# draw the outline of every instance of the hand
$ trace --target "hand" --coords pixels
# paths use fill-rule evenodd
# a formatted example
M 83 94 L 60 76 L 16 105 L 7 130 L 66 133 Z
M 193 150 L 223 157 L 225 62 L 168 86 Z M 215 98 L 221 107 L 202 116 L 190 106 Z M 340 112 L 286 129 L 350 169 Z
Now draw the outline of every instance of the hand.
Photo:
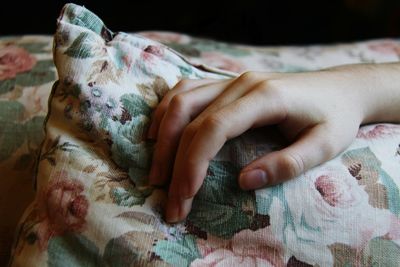
M 357 77 L 352 76 L 352 71 L 345 68 L 341 68 L 305 73 L 271 73 L 247 72 L 235 79 L 223 80 L 183 80 L 166 94 L 155 111 L 148 135 L 157 140 L 149 179 L 151 184 L 160 185 L 167 183 L 172 173 L 166 209 L 166 220 L 174 223 L 185 218 L 190 211 L 193 199 L 205 179 L 209 163 L 221 148 L 226 141 L 239 135 L 249 129 L 266 125 L 277 124 L 282 132 L 292 144 L 284 149 L 270 153 L 252 162 L 242 169 L 239 178 L 239 185 L 246 190 L 276 185 L 301 174 L 311 168 L 334 157 L 346 148 L 356 136 L 359 127 L 367 115 L 363 92 L 365 90 Z

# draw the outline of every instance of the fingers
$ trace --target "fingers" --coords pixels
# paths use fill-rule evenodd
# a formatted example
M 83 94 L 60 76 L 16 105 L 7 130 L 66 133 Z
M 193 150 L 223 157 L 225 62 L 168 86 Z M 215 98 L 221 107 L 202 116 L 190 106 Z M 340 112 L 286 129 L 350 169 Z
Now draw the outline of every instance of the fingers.
M 290 146 L 282 150 L 273 152 L 254 161 L 244 168 L 239 177 L 239 184 L 241 188 L 246 190 L 255 189 L 278 184 L 300 175 L 307 170 L 324 162 L 332 158 L 338 154 L 348 146 L 353 138 L 352 133 L 340 136 L 344 131 L 340 129 L 336 131 L 333 127 L 325 123 L 319 124 L 310 129 L 306 132 L 294 143 Z
M 157 185 L 162 185 L 167 181 L 171 174 L 176 152 L 179 142 L 179 140 L 186 125 L 212 101 L 222 92 L 229 81 L 219 81 L 221 82 L 209 83 L 198 87 L 190 91 L 178 92 L 169 100 L 169 104 L 161 121 L 158 131 L 158 136 L 152 162 L 152 165 L 149 177 L 150 184 Z
M 227 85 L 225 90 L 220 94 L 218 98 L 209 105 L 195 120 L 199 123 L 205 119 L 209 115 L 220 109 L 224 106 L 229 104 L 255 88 L 262 87 L 262 86 L 267 87 L 267 82 L 259 84 L 262 80 L 262 76 L 255 72 L 246 72 L 235 79 L 231 80 L 231 82 Z
M 166 220 L 170 222 L 176 222 L 185 218 L 190 211 L 193 198 L 200 188 L 206 175 L 209 162 L 217 153 L 223 145 L 225 141 L 239 135 L 256 124 L 263 122 L 269 124 L 277 123 L 285 117 L 282 106 L 277 102 L 267 98 L 260 92 L 255 91 L 236 100 L 217 111 L 206 116 L 201 123 L 196 123 L 192 122 L 185 130 L 180 143 L 174 167 L 173 177 L 171 182 L 166 210 Z
M 148 135 L 153 136 L 157 131 L 157 142 L 149 178 L 150 183 L 154 185 L 162 185 L 167 181 L 171 174 L 174 160 L 180 138 L 184 129 L 189 122 L 201 112 L 202 112 L 196 119 L 198 123 L 204 119 L 204 114 L 209 114 L 232 102 L 240 97 L 256 84 L 261 78 L 255 73 L 245 73 L 236 79 L 222 80 L 209 80 L 202 82 L 194 80 L 185 80 L 179 84 L 169 93 L 164 98 L 155 112 L 155 115 Z M 189 91 L 190 85 L 198 85 L 196 88 Z M 207 107 L 207 113 L 202 111 Z
M 178 82 L 172 90 L 168 91 L 161 101 L 158 105 L 155 111 L 153 112 L 152 121 L 148 131 L 148 139 L 156 139 L 160 123 L 173 97 L 179 93 L 189 90 L 202 85 L 218 81 L 214 79 L 209 79 L 189 80 L 185 79 Z

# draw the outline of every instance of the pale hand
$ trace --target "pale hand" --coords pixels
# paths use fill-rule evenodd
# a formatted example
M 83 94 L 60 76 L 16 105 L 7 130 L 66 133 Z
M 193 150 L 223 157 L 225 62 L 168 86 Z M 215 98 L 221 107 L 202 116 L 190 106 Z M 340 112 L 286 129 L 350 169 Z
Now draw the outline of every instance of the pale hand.
M 371 100 L 367 95 L 374 90 L 374 84 L 359 79 L 363 77 L 362 71 L 368 72 L 370 68 L 361 65 L 339 67 L 321 71 L 302 73 L 273 73 L 247 72 L 234 79 L 224 80 L 183 80 L 167 93 L 154 112 L 148 136 L 157 140 L 149 180 L 152 185 L 162 185 L 168 182 L 172 176 L 166 209 L 166 220 L 174 223 L 185 218 L 190 211 L 193 199 L 204 181 L 209 164 L 226 141 L 243 133 L 248 129 L 272 124 L 277 125 L 281 131 L 292 144 L 282 150 L 273 152 L 255 160 L 242 169 L 239 178 L 239 185 L 246 190 L 275 185 L 297 176 L 309 169 L 334 157 L 349 146 L 355 137 L 360 125 L 378 119 L 379 107 L 372 109 Z

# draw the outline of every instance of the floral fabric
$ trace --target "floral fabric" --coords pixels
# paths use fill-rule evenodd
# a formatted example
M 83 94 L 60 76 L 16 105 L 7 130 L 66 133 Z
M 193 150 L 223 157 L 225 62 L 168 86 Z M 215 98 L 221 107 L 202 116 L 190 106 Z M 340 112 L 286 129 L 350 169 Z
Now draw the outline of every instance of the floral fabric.
M 56 78 L 56 72 L 51 53 L 51 38 L 47 36 L 24 36 L 16 37 L 0 38 L 0 266 L 6 265 L 9 255 L 14 232 L 18 221 L 27 205 L 32 201 L 34 194 L 32 184 L 35 163 L 43 137 L 43 124 L 47 111 L 47 102 L 50 89 Z
M 380 124 L 362 127 L 351 147 L 334 159 L 285 184 L 253 192 L 242 192 L 236 182 L 238 171 L 248 162 L 264 153 L 281 148 L 285 143 L 272 127 L 253 130 L 227 143 L 211 163 L 205 182 L 194 202 L 193 210 L 185 222 L 175 225 L 166 225 L 161 216 L 166 190 L 147 186 L 147 174 L 154 144 L 145 140 L 143 135 L 148 126 L 150 113 L 166 91 L 182 78 L 227 78 L 233 74 L 193 64 L 203 63 L 234 72 L 247 70 L 300 71 L 347 63 L 396 61 L 399 57 L 399 43 L 395 40 L 383 40 L 335 46 L 257 48 L 239 45 L 232 45 L 171 33 L 147 32 L 132 35 L 110 32 L 98 17 L 84 8 L 68 4 L 63 10 L 54 40 L 54 58 L 58 73 L 50 98 L 50 109 L 46 122 L 46 136 L 40 151 L 39 144 L 43 137 L 40 127 L 31 126 L 33 118 L 42 115 L 38 125 L 44 121 L 45 107 L 35 114 L 31 112 L 32 98 L 23 95 L 38 87 L 43 89 L 39 102 L 47 98 L 50 86 L 56 78 L 51 64 L 39 63 L 50 57 L 48 42 L 37 52 L 30 51 L 35 43 L 25 48 L 23 38 L 3 40 L 0 47 L 0 91 L 3 125 L 11 125 L 5 130 L 0 130 L 3 160 L 0 167 L 20 164 L 25 174 L 31 173 L 26 166 L 34 166 L 35 153 L 40 153 L 35 181 L 36 195 L 19 224 L 10 266 L 239 266 L 294 266 L 303 265 L 326 266 L 398 266 L 400 251 L 400 175 L 398 171 L 400 163 L 400 125 Z M 24 75 L 34 77 L 50 76 L 24 83 Z M 169 48 L 173 48 L 189 58 L 190 62 Z M 14 172 L 9 171 L 8 179 L 14 178 Z M 155 41 L 165 42 L 168 48 Z M 46 66 L 46 71 L 38 71 Z

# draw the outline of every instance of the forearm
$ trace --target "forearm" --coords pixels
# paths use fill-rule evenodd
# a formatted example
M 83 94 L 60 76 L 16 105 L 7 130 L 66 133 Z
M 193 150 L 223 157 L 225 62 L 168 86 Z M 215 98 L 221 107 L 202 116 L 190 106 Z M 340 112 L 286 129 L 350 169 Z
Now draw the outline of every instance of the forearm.
M 360 103 L 354 103 L 354 105 L 362 105 L 364 112 L 362 124 L 381 122 L 400 122 L 400 65 L 399 61 L 394 63 L 368 64 L 361 64 L 349 65 L 332 68 L 331 70 L 339 72 L 351 81 L 359 95 L 360 99 Z

